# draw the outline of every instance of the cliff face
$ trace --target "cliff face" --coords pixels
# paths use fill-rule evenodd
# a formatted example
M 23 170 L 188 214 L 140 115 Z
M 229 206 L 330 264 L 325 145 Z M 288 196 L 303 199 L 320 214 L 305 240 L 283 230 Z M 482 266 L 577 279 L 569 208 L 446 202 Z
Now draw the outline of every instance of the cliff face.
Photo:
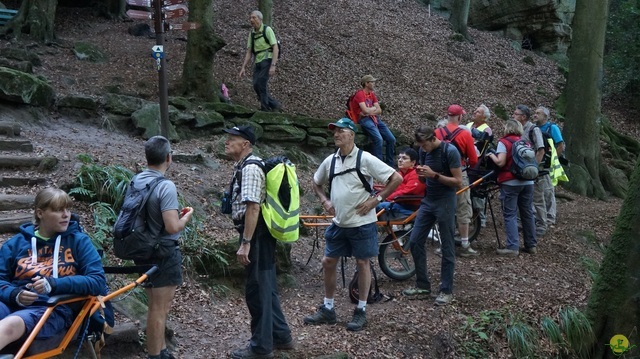
M 545 52 L 543 53 L 565 56 L 571 39 L 571 24 L 575 8 L 575 0 L 476 0 L 471 2 L 471 6 L 469 18 L 469 25 L 480 30 L 500 32 L 506 37 L 513 41 L 514 46 Z M 450 11 L 453 0 L 432 0 L 431 5 L 433 10 L 437 12 L 446 13 Z

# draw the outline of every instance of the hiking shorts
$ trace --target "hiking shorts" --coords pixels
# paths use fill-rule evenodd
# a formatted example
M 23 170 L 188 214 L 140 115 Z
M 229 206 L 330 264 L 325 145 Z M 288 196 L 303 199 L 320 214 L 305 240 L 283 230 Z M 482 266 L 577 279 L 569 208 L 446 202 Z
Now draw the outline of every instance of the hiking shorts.
M 469 189 L 456 196 L 457 203 L 456 204 L 456 217 L 457 223 L 470 224 L 473 213 L 471 199 L 471 190 Z M 462 181 L 462 188 L 463 188 L 469 185 L 469 180 L 467 175 L 463 172 Z
M 178 246 L 172 255 L 164 258 L 154 258 L 144 261 L 135 261 L 136 265 L 154 264 L 158 265 L 158 271 L 151 275 L 144 285 L 147 288 L 157 288 L 171 286 L 180 286 L 183 282 L 182 269 L 181 267 L 182 257 Z
M 36 339 L 47 339 L 67 330 L 70 326 L 74 318 L 74 314 L 70 307 L 63 305 L 56 307 L 39 332 Z M 12 312 L 10 308 L 0 301 L 0 319 L 10 316 L 16 316 L 21 318 L 25 325 L 26 331 L 21 339 L 26 339 L 28 335 L 32 332 L 38 322 L 43 315 L 47 308 L 46 306 L 31 306 L 17 310 Z
M 325 230 L 325 251 L 324 255 L 331 258 L 346 257 L 354 257 L 357 259 L 366 259 L 374 257 L 378 255 L 378 236 L 376 222 L 357 227 L 347 228 L 343 228 L 338 226 L 333 223 Z

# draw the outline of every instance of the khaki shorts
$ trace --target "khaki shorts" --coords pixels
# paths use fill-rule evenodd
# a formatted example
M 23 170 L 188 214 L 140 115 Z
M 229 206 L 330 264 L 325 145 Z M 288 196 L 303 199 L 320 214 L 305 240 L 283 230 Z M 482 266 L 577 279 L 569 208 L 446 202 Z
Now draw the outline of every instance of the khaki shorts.
M 470 197 L 471 190 L 469 189 L 456 196 L 457 201 L 456 210 L 456 215 L 457 223 L 464 224 L 468 224 L 471 222 L 472 214 L 471 195 Z M 462 172 L 462 189 L 470 184 L 466 172 Z

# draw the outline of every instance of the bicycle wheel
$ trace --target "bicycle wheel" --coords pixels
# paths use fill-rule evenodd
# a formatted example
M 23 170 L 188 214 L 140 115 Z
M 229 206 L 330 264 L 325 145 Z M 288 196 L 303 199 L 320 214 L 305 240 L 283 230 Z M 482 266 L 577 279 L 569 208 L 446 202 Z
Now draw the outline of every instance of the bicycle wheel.
M 390 234 L 384 239 L 380 247 L 378 259 L 380 267 L 383 273 L 392 279 L 401 281 L 411 278 L 415 273 L 415 265 L 409 247 L 409 237 L 410 231 L 395 231 L 394 235 Z

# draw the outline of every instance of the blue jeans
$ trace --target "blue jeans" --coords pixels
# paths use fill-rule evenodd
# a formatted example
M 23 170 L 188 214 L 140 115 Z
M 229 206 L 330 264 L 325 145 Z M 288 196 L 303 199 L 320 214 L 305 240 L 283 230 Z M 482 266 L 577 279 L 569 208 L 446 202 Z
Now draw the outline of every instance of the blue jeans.
M 427 258 L 425 245 L 429 232 L 437 221 L 440 233 L 442 254 L 441 269 L 441 276 L 440 293 L 451 294 L 453 290 L 453 281 L 455 266 L 455 244 L 454 239 L 456 200 L 455 194 L 451 196 L 436 200 L 423 200 L 415 220 L 413 230 L 410 237 L 410 247 L 416 270 L 416 287 L 431 290 L 431 286 L 427 272 Z
M 398 218 L 407 217 L 414 213 L 416 210 L 409 207 L 398 203 L 390 202 L 380 202 L 376 207 L 376 213 L 385 208 L 386 217 L 391 218 Z
M 253 351 L 259 354 L 267 354 L 273 351 L 274 343 L 288 343 L 291 339 L 291 333 L 281 309 L 277 288 L 276 277 L 275 255 L 276 241 L 269 233 L 263 219 L 260 215 L 252 241 L 249 256 L 250 264 L 246 266 L 246 277 L 245 298 L 251 317 L 251 335 L 250 344 Z
M 365 117 L 359 120 L 358 122 L 367 136 L 369 137 L 372 142 L 372 149 L 371 153 L 378 158 L 386 163 L 394 169 L 396 164 L 395 153 L 395 147 L 396 139 L 384 122 L 383 123 L 379 116 L 377 126 L 376 125 L 371 117 Z M 383 139 L 386 144 L 386 161 L 382 158 Z
M 504 219 L 507 239 L 506 242 L 506 248 L 512 250 L 519 250 L 519 236 L 517 218 L 518 211 L 519 211 L 523 229 L 523 235 L 525 247 L 529 248 L 537 246 L 535 221 L 532 204 L 533 200 L 534 185 L 528 185 L 520 186 L 500 185 L 500 197 Z
M 266 59 L 254 65 L 253 78 L 253 88 L 257 95 L 260 102 L 260 109 L 263 111 L 270 111 L 280 109 L 280 105 L 277 100 L 276 100 L 269 95 L 268 90 L 269 71 L 272 61 L 271 59 Z

